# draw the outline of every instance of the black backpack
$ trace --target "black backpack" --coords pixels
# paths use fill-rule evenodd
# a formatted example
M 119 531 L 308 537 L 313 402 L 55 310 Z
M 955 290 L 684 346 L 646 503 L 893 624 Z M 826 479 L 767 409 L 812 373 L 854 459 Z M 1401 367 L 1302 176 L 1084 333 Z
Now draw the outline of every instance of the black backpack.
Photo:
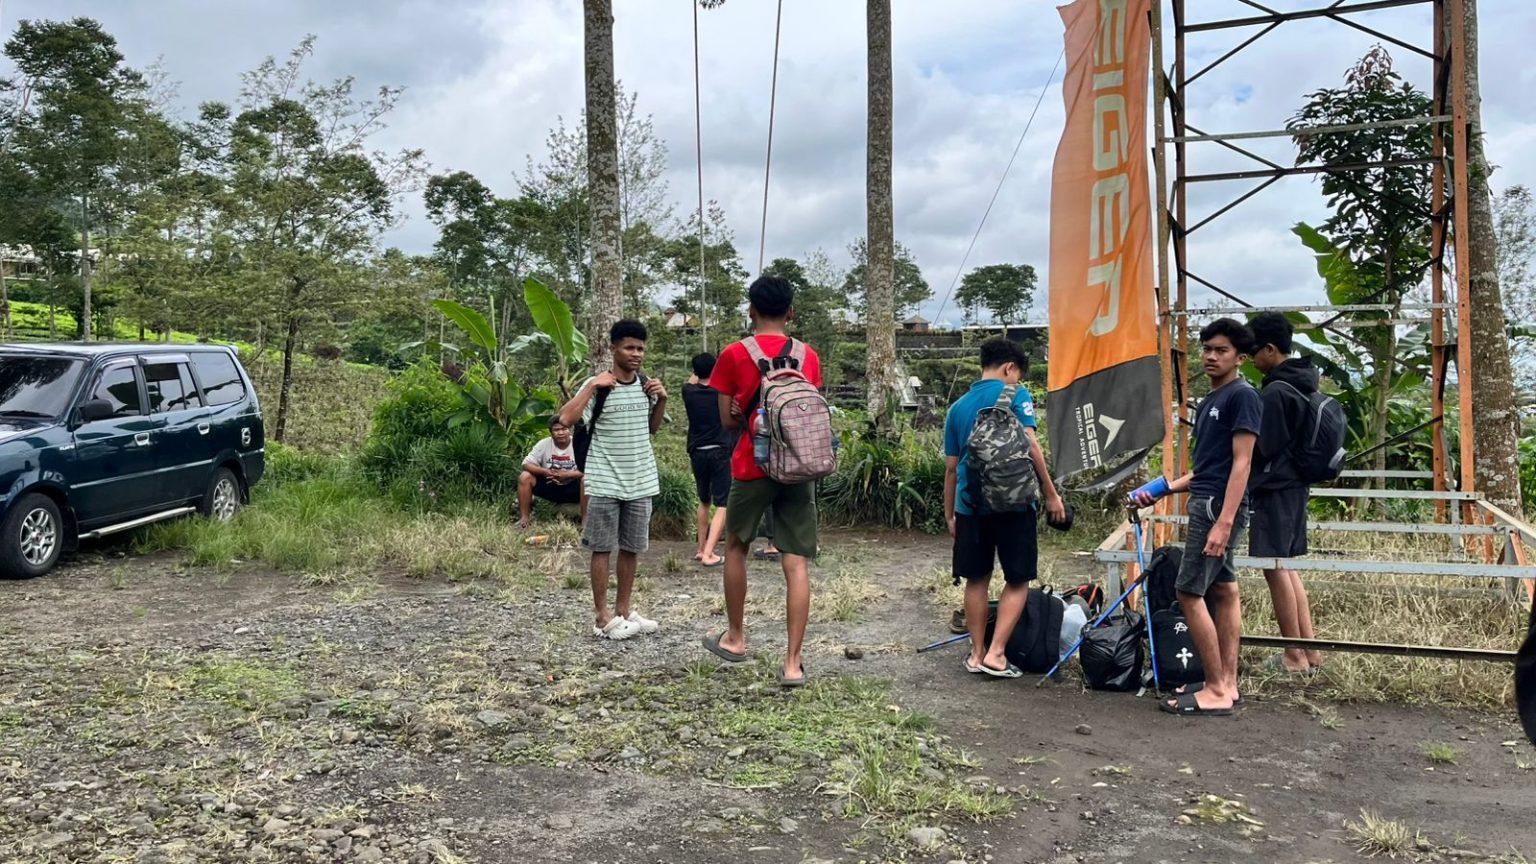
M 1143 662 L 1142 638 L 1143 620 L 1139 614 L 1128 610 L 1124 615 L 1100 627 L 1084 631 L 1080 652 L 1080 663 L 1085 681 L 1090 690 L 1131 691 L 1139 687 Z
M 1172 607 L 1154 611 L 1151 618 L 1155 647 L 1153 658 L 1156 667 L 1158 683 L 1164 688 L 1203 681 L 1205 677 L 1202 662 L 1195 648 L 1186 620 L 1177 602 Z
M 578 422 L 573 430 L 573 438 L 574 452 L 578 470 L 585 472 L 587 458 L 597 423 L 612 388 L 595 390 L 591 404 L 592 412 L 590 421 Z M 643 389 L 649 379 L 643 374 L 638 374 L 638 384 Z
M 1005 657 L 1009 662 L 1028 673 L 1043 673 L 1049 671 L 1060 659 L 1060 633 L 1065 606 L 1061 598 L 1041 589 L 1030 589 L 1023 613 L 1014 628 L 1005 647 Z M 990 642 L 995 624 L 995 605 L 989 608 L 989 620 L 986 639 Z
M 1177 603 L 1176 582 L 1182 562 L 1183 550 L 1180 546 L 1167 545 L 1156 548 L 1147 566 L 1144 581 L 1147 609 L 1153 615 L 1160 611 L 1172 608 Z
M 1343 470 L 1345 457 L 1344 445 L 1347 431 L 1347 419 L 1344 409 L 1336 400 L 1320 391 L 1304 394 L 1286 381 L 1275 381 L 1302 396 L 1307 407 L 1301 427 L 1291 443 L 1290 456 L 1299 478 L 1309 484 L 1329 482 L 1338 478 Z
M 1533 601 L 1526 637 L 1518 650 L 1515 668 L 1515 688 L 1518 713 L 1523 727 L 1532 744 L 1536 744 L 1536 601 Z

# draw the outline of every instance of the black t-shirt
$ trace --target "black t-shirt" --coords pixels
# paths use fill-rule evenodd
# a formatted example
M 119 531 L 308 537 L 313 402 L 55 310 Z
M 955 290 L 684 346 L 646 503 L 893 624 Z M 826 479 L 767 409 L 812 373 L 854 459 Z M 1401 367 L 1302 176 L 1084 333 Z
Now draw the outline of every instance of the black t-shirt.
M 1201 402 L 1196 413 L 1194 436 L 1193 476 L 1190 486 L 1191 495 L 1223 499 L 1233 464 L 1232 440 L 1238 432 L 1260 433 L 1262 417 L 1262 404 L 1259 393 L 1245 381 L 1239 378 L 1209 393 Z
M 695 384 L 686 384 L 681 388 L 688 419 L 687 449 L 690 453 L 704 447 L 727 446 L 730 442 L 725 429 L 721 424 L 718 392 L 708 386 Z

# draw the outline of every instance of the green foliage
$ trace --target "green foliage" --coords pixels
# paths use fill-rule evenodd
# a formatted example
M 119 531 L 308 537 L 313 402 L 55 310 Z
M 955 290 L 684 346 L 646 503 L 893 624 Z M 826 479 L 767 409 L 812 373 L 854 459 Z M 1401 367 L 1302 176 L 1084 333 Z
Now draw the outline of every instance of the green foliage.
M 973 321 L 978 320 L 980 310 L 987 310 L 996 322 L 1010 324 L 1023 321 L 1032 303 L 1038 277 L 1033 266 L 1003 263 L 978 267 L 965 275 L 956 294 L 956 300 L 966 311 L 967 318 Z
M 898 241 L 895 245 L 894 274 L 894 305 L 896 318 L 901 319 L 913 313 L 917 307 L 932 296 L 932 289 L 924 278 L 912 252 Z M 861 309 L 867 306 L 866 294 L 867 240 L 861 237 L 849 246 L 849 253 L 854 262 L 852 268 L 845 276 L 842 287 L 852 309 Z
M 508 365 L 508 349 L 504 347 L 491 320 L 477 310 L 446 299 L 438 299 L 432 303 L 468 337 L 472 350 L 461 351 L 470 357 L 469 365 L 448 370 L 450 377 L 459 387 L 463 408 L 448 421 L 450 426 L 477 424 L 500 433 L 509 442 L 519 443 L 541 431 L 548 416 L 556 406 L 555 396 L 547 390 L 526 387 L 514 380 Z M 443 346 L 458 352 L 453 346 Z M 554 303 L 564 306 L 557 298 Z
M 391 382 L 389 396 L 378 404 L 374 411 L 372 429 L 361 455 L 361 464 L 373 481 L 383 484 L 400 475 L 411 461 L 412 451 L 417 442 L 435 440 L 447 434 L 450 419 L 462 409 L 462 400 L 456 388 L 433 364 L 423 361 L 411 367 Z
M 936 532 L 944 529 L 942 503 L 945 468 L 940 443 L 934 434 L 908 431 L 890 441 L 875 436 L 852 432 L 844 434 L 836 473 L 824 480 L 819 491 L 819 502 L 824 518 L 840 524 L 874 524 Z

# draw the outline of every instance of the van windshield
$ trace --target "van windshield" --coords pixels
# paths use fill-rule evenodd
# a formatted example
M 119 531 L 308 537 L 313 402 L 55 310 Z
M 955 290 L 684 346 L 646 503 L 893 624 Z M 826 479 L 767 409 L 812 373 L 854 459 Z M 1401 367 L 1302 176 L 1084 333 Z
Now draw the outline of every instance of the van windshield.
M 0 418 L 14 419 L 18 418 L 53 419 L 61 415 L 67 407 L 83 364 L 80 360 L 60 357 L 11 355 L 0 355 Z

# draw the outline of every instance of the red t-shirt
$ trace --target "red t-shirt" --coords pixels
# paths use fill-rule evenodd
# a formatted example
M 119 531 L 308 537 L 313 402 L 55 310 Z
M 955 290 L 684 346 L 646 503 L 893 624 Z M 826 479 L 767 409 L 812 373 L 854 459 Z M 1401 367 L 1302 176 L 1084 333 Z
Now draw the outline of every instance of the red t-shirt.
M 745 410 L 762 384 L 760 370 L 743 344 L 736 341 L 722 350 L 710 378 L 710 385 L 714 390 L 731 396 Z M 739 437 L 731 458 L 731 472 L 733 479 L 743 481 L 761 479 L 766 476 L 755 462 L 751 435 L 756 423 L 756 416 L 750 416 Z M 801 370 L 807 379 L 818 388 L 823 387 L 818 354 L 807 345 L 805 361 Z M 782 335 L 764 335 L 757 337 L 761 348 L 767 356 L 773 357 L 781 350 L 787 337 Z

